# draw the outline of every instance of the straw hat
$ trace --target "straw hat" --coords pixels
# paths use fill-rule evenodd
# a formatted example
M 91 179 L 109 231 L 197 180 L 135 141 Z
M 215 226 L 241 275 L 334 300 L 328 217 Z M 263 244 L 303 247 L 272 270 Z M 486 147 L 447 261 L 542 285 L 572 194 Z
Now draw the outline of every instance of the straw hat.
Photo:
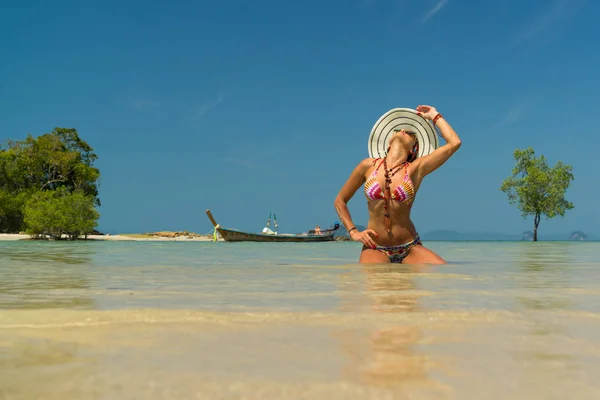
M 436 131 L 432 122 L 417 114 L 415 110 L 407 108 L 395 108 L 382 115 L 372 128 L 369 138 L 368 145 L 369 156 L 372 158 L 378 158 L 385 157 L 389 145 L 389 141 L 395 132 L 402 129 L 415 133 L 419 146 L 417 158 L 429 154 L 439 147 L 438 137 Z

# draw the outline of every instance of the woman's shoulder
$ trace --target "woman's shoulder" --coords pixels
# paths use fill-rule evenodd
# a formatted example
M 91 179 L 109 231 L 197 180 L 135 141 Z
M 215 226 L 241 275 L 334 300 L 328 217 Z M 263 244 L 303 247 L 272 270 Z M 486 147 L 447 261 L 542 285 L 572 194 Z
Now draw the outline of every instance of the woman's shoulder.
M 366 172 L 374 166 L 376 165 L 378 159 L 379 160 L 381 159 L 379 158 L 365 158 L 358 163 L 357 168 L 361 170 Z
M 370 167 L 376 165 L 379 160 L 382 160 L 382 158 L 366 158 L 362 160 L 359 165 L 362 165 Z

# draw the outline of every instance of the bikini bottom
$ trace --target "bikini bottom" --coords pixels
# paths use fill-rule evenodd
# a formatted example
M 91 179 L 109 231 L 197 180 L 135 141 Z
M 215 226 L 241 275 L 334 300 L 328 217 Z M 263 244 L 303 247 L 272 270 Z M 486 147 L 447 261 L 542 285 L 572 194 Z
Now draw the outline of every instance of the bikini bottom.
M 415 245 L 421 244 L 420 236 L 419 238 L 418 234 L 413 240 L 407 243 L 395 246 L 378 246 L 374 249 L 386 254 L 389 258 L 391 263 L 402 263 L 404 259 L 408 256 L 410 252 Z M 367 249 L 367 247 L 363 247 L 363 249 Z

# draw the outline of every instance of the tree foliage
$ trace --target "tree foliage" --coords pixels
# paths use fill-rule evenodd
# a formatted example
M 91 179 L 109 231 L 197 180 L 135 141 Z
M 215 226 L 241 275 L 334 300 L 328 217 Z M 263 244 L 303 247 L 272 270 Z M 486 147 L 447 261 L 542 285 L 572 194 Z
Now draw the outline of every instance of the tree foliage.
M 34 194 L 25 205 L 24 212 L 24 219 L 27 233 L 35 237 L 41 237 L 48 236 L 53 239 L 62 239 L 63 235 L 70 239 L 74 239 L 92 232 L 96 226 L 99 214 L 95 207 L 93 196 L 86 195 L 80 190 L 70 193 L 64 186 L 56 190 L 39 191 Z
M 511 176 L 502 183 L 500 190 L 508 194 L 509 204 L 516 204 L 524 218 L 530 215 L 534 215 L 534 241 L 537 241 L 537 232 L 541 216 L 544 215 L 548 219 L 558 216 L 564 217 L 566 211 L 574 208 L 573 204 L 565 199 L 565 193 L 574 178 L 571 166 L 558 161 L 554 167 L 550 168 L 544 155 L 536 158 L 533 148 L 529 147 L 524 150 L 516 149 L 513 154 L 516 161 Z
M 60 204 L 50 200 L 54 194 L 40 194 L 46 192 L 53 192 L 61 198 L 69 198 L 68 194 L 76 194 L 75 198 L 82 196 L 86 199 L 91 199 L 93 205 L 100 206 L 98 191 L 99 170 L 92 164 L 98 159 L 91 146 L 81 139 L 75 129 L 67 128 L 55 128 L 51 133 L 47 133 L 35 138 L 29 134 L 23 141 L 8 141 L 0 147 L 0 232 L 14 232 L 28 229 L 25 216 L 25 209 L 32 206 L 34 200 L 40 204 L 41 199 L 52 204 Z M 67 204 L 63 199 L 63 206 Z M 91 218 L 92 214 L 87 215 Z

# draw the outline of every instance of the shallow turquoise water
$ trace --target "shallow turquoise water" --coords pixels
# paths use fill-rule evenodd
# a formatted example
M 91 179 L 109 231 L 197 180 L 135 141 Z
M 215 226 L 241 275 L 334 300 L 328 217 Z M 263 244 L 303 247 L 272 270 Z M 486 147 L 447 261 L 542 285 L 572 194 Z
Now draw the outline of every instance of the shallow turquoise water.
M 352 286 L 365 284 L 366 270 L 356 262 L 361 247 L 355 243 L 282 244 L 189 242 L 90 242 L 68 243 L 28 242 L 0 242 L 0 308 L 45 308 L 50 307 L 108 309 L 145 307 L 202 309 L 207 310 L 265 310 L 292 311 L 337 310 L 347 295 L 352 295 Z M 600 302 L 590 302 L 572 292 L 600 289 L 600 242 L 585 243 L 577 242 L 429 242 L 428 246 L 443 256 L 450 263 L 444 266 L 420 268 L 410 275 L 411 284 L 421 290 L 436 291 L 436 296 L 428 300 L 426 306 L 435 308 L 452 299 L 464 303 L 464 307 L 495 307 L 508 310 L 515 306 L 515 299 L 493 295 L 493 291 L 504 293 L 508 291 L 522 292 L 521 298 L 539 298 L 529 306 L 543 307 L 548 297 L 569 292 L 571 299 L 561 306 L 573 310 L 599 311 Z M 408 266 L 392 265 L 388 274 L 404 277 L 414 269 Z M 476 303 L 471 302 L 480 289 L 488 292 L 488 296 L 479 297 Z
M 200 398 L 342 398 L 505 399 L 563 398 L 600 399 L 600 242 L 430 242 L 425 244 L 450 262 L 443 266 L 358 265 L 359 243 L 280 244 L 189 242 L 89 242 L 61 243 L 22 241 L 0 243 L 0 398 L 17 399 Z

